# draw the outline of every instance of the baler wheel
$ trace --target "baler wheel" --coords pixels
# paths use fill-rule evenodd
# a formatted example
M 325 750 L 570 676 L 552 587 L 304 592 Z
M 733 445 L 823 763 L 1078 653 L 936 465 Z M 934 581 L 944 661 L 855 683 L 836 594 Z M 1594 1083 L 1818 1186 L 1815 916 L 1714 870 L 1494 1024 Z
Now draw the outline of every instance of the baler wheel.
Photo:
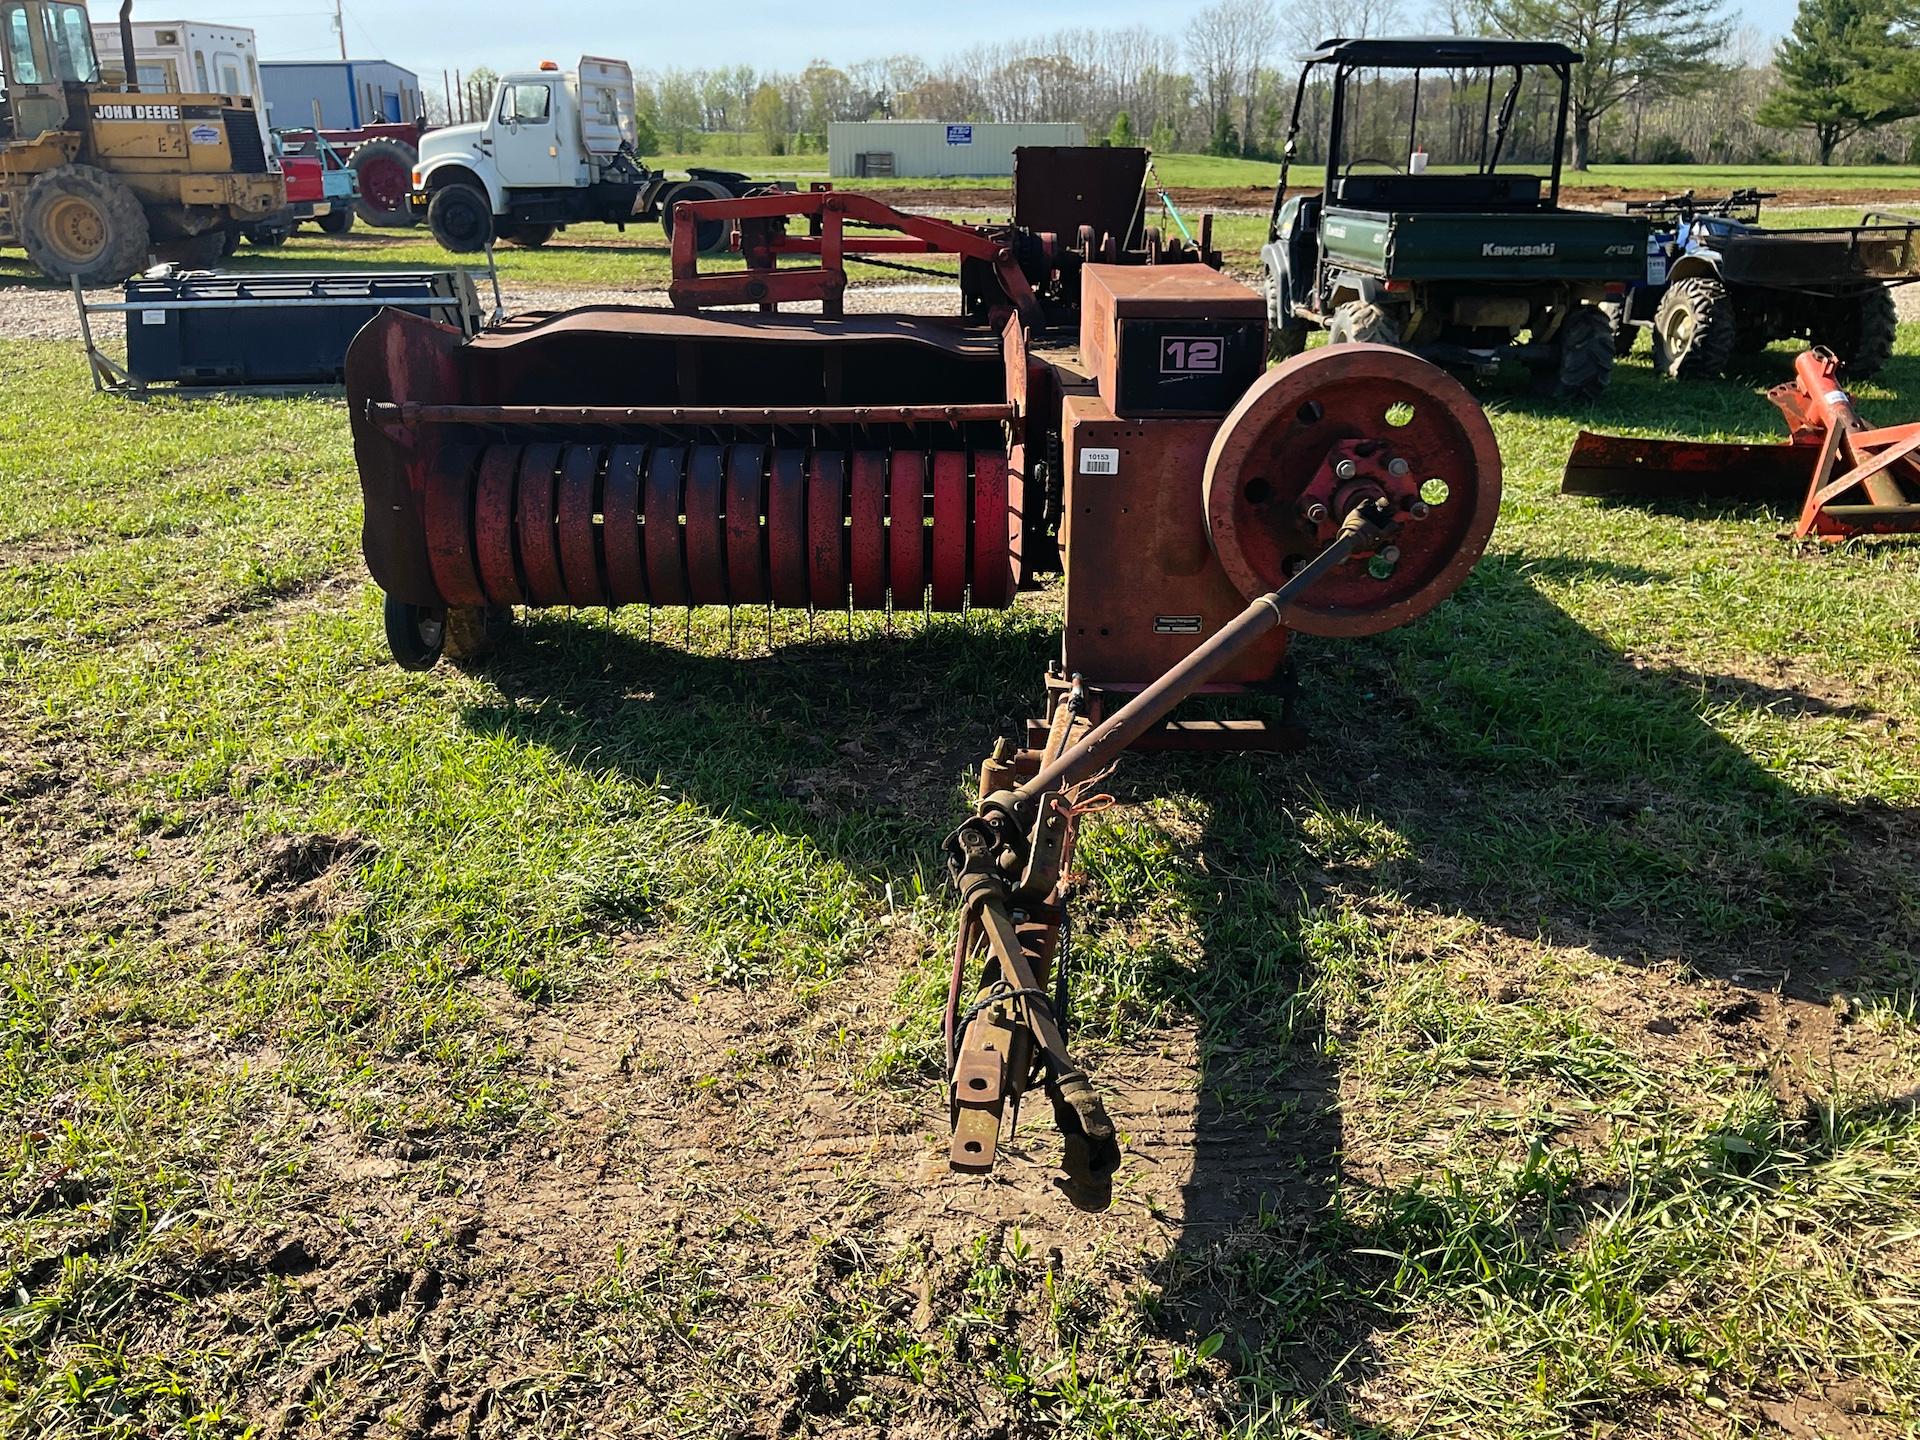
M 1290 630 L 1322 636 L 1371 635 L 1405 624 L 1438 604 L 1464 580 L 1483 551 L 1497 516 L 1501 487 L 1500 452 L 1483 409 L 1459 381 L 1408 352 L 1380 345 L 1350 344 L 1319 348 L 1275 366 L 1251 387 L 1220 427 L 1208 457 L 1203 500 L 1209 540 L 1230 580 L 1250 600 L 1273 591 L 1326 545 L 1347 511 L 1370 494 L 1386 494 L 1399 511 L 1396 535 L 1320 580 L 1307 598 L 1286 606 L 1279 619 Z
M 447 611 L 443 608 L 418 606 L 387 596 L 384 603 L 384 626 L 390 650 L 395 661 L 401 668 L 411 671 L 427 671 L 437 663 L 445 647 Z

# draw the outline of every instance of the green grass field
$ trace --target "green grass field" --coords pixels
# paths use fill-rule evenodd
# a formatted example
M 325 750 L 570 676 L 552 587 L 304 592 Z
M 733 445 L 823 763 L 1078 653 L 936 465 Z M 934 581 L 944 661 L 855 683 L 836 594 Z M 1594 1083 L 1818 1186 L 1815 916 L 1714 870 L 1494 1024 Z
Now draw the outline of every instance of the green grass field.
M 1300 640 L 1308 750 L 1298 756 L 1130 759 L 1078 858 L 1076 1040 L 1107 1089 L 1129 1153 L 1113 1211 L 1079 1214 L 1049 1187 L 1058 1142 L 1037 1103 L 996 1177 L 946 1174 L 937 1020 L 955 913 L 938 883 L 940 839 L 965 811 L 969 769 L 1032 708 L 1057 634 L 1057 587 L 1004 614 L 861 622 L 758 612 L 539 614 L 485 670 L 405 674 L 389 663 L 358 550 L 359 508 L 343 403 L 327 399 L 124 402 L 91 394 L 73 346 L 0 344 L 0 1059 L 0 1433 L 25 1437 L 808 1435 L 1467 1437 L 1920 1435 L 1920 542 L 1805 551 L 1775 537 L 1780 517 L 1744 505 L 1611 505 L 1560 498 L 1557 473 L 1577 427 L 1775 440 L 1781 429 L 1758 389 L 1788 374 L 1783 346 L 1735 381 L 1675 387 L 1630 358 L 1603 403 L 1577 411 L 1485 386 L 1506 462 L 1504 513 L 1487 557 L 1460 593 L 1418 624 L 1369 641 Z M 1881 379 L 1857 390 L 1869 420 L 1920 416 L 1920 326 Z

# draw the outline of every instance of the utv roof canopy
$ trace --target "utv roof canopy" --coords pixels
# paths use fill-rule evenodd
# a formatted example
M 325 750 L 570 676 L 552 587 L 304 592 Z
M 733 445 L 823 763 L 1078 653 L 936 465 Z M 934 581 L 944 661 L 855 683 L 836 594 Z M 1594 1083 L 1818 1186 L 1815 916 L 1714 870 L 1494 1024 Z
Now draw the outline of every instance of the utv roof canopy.
M 1555 42 L 1455 36 L 1414 36 L 1361 39 L 1327 39 L 1304 59 L 1307 66 L 1332 63 L 1344 65 L 1410 69 L 1467 66 L 1501 67 L 1536 64 L 1564 66 L 1580 63 L 1582 55 L 1565 45 Z

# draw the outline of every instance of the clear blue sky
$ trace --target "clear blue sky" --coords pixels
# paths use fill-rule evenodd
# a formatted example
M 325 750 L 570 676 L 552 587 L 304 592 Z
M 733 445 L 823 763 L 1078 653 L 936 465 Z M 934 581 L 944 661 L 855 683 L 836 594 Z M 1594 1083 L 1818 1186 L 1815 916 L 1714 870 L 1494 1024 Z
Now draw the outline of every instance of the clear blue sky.
M 386 58 L 415 70 L 437 85 L 440 67 L 511 66 L 552 58 L 565 63 L 586 52 L 626 58 L 639 70 L 746 63 L 762 70 L 794 70 L 819 56 L 839 63 L 901 51 L 935 58 L 992 38 L 1022 39 L 1069 27 L 1142 24 L 1172 34 L 1184 24 L 1184 7 L 1155 0 L 889 0 L 858 5 L 824 0 L 723 0 L 710 4 L 644 3 L 554 7 L 545 14 L 523 0 L 346 0 L 347 47 L 356 58 Z M 135 18 L 229 21 L 255 28 L 264 59 L 337 58 L 330 0 L 136 0 Z M 1796 0 L 1736 0 L 1728 7 L 1740 23 L 1771 35 L 1785 31 Z M 109 20 L 117 8 L 110 0 L 93 0 L 94 20 Z M 1415 16 L 1424 8 L 1420 0 L 1407 0 L 1403 8 Z

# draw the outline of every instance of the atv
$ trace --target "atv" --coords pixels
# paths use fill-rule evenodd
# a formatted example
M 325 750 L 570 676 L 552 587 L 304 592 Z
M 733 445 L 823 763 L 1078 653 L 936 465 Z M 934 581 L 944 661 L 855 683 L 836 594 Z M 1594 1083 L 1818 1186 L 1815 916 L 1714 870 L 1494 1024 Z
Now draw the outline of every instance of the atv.
M 1892 287 L 1920 279 L 1920 217 L 1869 210 L 1858 225 L 1769 231 L 1760 225 L 1761 204 L 1774 193 L 1745 188 L 1715 200 L 1697 200 L 1691 191 L 1657 200 L 1618 202 L 1611 209 L 1648 218 L 1654 224 L 1646 279 L 1608 311 L 1615 327 L 1616 354 L 1629 354 L 1640 328 L 1651 329 L 1655 369 L 1668 377 L 1690 379 L 1721 375 L 1738 356 L 1756 353 L 1775 340 L 1796 336 L 1839 357 L 1851 378 L 1869 377 L 1884 367 L 1893 349 L 1897 322 Z

